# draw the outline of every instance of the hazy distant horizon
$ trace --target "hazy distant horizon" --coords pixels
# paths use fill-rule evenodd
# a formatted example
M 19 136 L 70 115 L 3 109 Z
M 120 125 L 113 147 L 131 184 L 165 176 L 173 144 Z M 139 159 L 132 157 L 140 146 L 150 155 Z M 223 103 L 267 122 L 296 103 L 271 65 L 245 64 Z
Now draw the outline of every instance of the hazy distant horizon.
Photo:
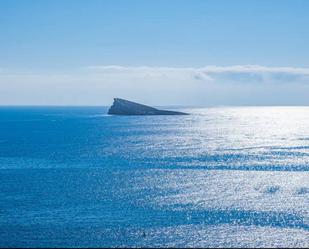
M 303 107 L 305 108 L 309 107 L 309 105 L 206 105 L 202 106 L 194 105 L 196 106 L 190 105 L 151 105 L 154 107 L 159 107 L 180 108 L 190 108 L 194 109 L 205 108 L 229 108 L 237 107 L 242 108 L 240 107 L 248 108 L 252 107 L 252 108 L 257 107 L 264 108 L 262 107 L 269 108 L 267 107 L 272 108 L 270 107 L 277 108 L 291 108 L 295 107 L 299 108 Z M 32 108 L 30 107 L 37 108 L 45 107 L 47 108 L 51 107 L 51 108 L 55 107 L 55 108 L 59 107 L 60 108 L 71 108 L 69 107 L 76 108 L 93 108 L 109 108 L 112 104 L 114 102 L 110 102 L 112 103 L 108 105 L 55 105 L 57 104 L 51 105 L 42 105 L 38 104 L 32 105 L 0 105 L 0 108 L 16 108 Z M 137 102 L 139 101 L 133 101 L 135 102 L 148 105 L 147 103 Z

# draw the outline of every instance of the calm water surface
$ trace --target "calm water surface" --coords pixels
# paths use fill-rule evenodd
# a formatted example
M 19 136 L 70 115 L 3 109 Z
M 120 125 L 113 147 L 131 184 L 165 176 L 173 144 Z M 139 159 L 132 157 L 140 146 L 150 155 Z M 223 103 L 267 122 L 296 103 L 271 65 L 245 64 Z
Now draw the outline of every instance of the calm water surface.
M 177 247 L 202 246 L 229 247 L 238 246 L 309 247 L 309 107 L 244 107 L 189 109 L 181 109 L 193 115 L 184 116 L 107 116 L 107 108 L 95 107 L 0 107 L 0 247 L 69 247 L 172 246 Z

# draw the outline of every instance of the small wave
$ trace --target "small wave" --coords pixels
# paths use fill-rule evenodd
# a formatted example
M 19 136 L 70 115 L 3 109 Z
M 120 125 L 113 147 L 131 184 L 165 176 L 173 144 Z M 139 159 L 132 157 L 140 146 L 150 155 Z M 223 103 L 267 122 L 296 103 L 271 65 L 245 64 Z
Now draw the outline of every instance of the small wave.
M 307 187 L 302 187 L 298 189 L 297 188 L 296 194 L 299 195 L 309 194 L 309 188 Z
M 269 194 L 273 194 L 279 191 L 280 189 L 280 187 L 278 186 L 270 186 L 266 187 L 266 188 L 264 192 Z

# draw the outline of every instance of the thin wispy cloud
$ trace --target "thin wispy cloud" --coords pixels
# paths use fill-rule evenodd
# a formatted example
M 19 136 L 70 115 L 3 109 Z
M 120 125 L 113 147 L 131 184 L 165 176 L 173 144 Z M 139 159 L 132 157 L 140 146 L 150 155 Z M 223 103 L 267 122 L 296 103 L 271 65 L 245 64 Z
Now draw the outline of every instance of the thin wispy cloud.
M 309 68 L 297 67 L 269 67 L 257 65 L 245 65 L 223 66 L 214 66 L 214 65 L 202 67 L 161 67 L 139 66 L 134 66 L 136 67 L 130 66 L 110 65 L 102 66 L 89 66 L 84 68 L 91 70 L 106 71 L 114 72 L 112 71 L 133 72 L 143 72 L 147 71 L 162 72 L 193 72 L 214 73 L 218 73 L 235 72 L 239 73 L 243 72 L 254 73 L 266 73 L 264 72 L 273 73 L 283 73 L 300 74 L 309 75 Z
M 1 77 L 17 77 L 42 78 L 46 77 L 57 78 L 70 78 L 74 79 L 79 77 L 104 78 L 104 76 L 111 77 L 121 77 L 125 76 L 130 77 L 138 77 L 142 76 L 150 78 L 163 77 L 184 77 L 182 78 L 192 77 L 192 79 L 213 81 L 216 77 L 225 76 L 228 80 L 228 77 L 234 75 L 232 79 L 237 81 L 237 75 L 240 82 L 242 79 L 241 75 L 256 76 L 273 76 L 273 78 L 279 77 L 282 81 L 282 75 L 309 79 L 309 68 L 301 67 L 270 67 L 255 65 L 216 66 L 194 67 L 162 67 L 140 66 L 102 65 L 104 66 L 89 66 L 65 72 L 34 72 L 5 70 L 0 68 Z
M 195 67 L 160 67 L 138 66 L 134 67 L 130 66 L 108 65 L 106 66 L 90 66 L 85 68 L 91 71 L 109 74 L 126 74 L 132 76 L 138 76 L 142 75 L 150 77 L 167 76 L 165 77 L 186 76 L 190 76 L 194 79 L 199 80 L 213 81 L 217 78 L 221 79 L 230 80 L 229 79 L 235 82 L 240 82 L 252 79 L 254 82 L 259 81 L 264 82 L 268 80 L 270 82 L 279 80 L 282 81 L 289 81 L 293 84 L 293 80 L 309 80 L 309 68 L 295 67 L 270 67 L 255 65 L 246 65 L 224 66 L 209 66 L 193 68 Z
M 157 105 L 173 104 L 192 105 L 261 105 L 276 104 L 305 105 L 309 104 L 309 68 L 293 67 L 270 67 L 253 65 L 216 66 L 194 67 L 164 67 L 136 66 L 104 65 L 102 66 L 91 66 L 64 71 L 50 71 L 46 72 L 3 70 L 0 74 L 0 104 L 8 104 L 12 103 L 23 104 L 77 104 L 81 105 L 88 104 L 98 105 L 110 103 L 113 97 L 122 97 Z

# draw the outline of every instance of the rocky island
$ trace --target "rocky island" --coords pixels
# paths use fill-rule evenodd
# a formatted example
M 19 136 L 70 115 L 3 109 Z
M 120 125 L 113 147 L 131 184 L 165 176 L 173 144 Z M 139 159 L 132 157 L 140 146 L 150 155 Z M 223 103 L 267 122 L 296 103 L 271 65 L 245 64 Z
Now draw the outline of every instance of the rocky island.
M 145 105 L 126 100 L 118 98 L 114 98 L 114 100 L 113 104 L 108 111 L 108 114 L 115 115 L 190 115 L 187 113 L 179 112 L 175 111 L 161 110 Z

